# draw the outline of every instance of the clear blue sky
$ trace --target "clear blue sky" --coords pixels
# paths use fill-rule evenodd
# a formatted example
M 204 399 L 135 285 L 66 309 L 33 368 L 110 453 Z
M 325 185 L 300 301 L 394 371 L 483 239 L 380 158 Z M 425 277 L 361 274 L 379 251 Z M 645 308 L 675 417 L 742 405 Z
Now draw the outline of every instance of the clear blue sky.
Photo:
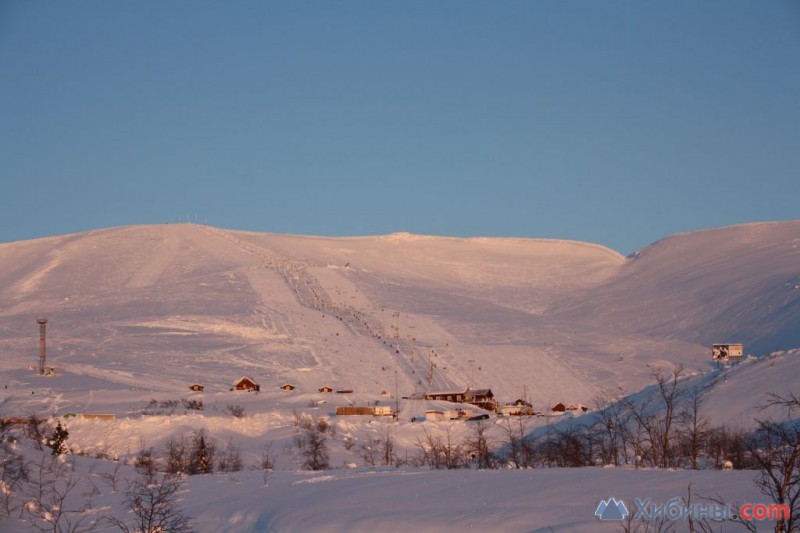
M 0 243 L 118 225 L 175 221 L 190 216 L 218 227 L 320 235 L 366 235 L 399 231 L 458 236 L 512 236 L 572 239 L 600 243 L 627 254 L 669 234 L 745 222 L 800 218 L 800 2 L 792 1 L 396 1 L 75 1 L 0 0 Z

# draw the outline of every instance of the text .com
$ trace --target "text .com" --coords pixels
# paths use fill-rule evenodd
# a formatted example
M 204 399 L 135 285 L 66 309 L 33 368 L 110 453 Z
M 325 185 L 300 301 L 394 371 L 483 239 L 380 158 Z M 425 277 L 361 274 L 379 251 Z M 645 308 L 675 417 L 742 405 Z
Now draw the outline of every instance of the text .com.
M 790 507 L 786 504 L 744 504 L 740 506 L 739 515 L 746 520 L 785 520 L 790 518 Z

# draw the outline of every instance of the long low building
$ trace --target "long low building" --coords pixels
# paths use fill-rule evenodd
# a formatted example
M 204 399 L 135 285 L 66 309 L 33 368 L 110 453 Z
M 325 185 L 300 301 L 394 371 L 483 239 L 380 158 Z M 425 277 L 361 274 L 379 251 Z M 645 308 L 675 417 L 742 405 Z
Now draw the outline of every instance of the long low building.
M 491 389 L 467 389 L 464 391 L 453 391 L 433 392 L 425 393 L 424 399 L 429 400 L 435 400 L 452 402 L 457 403 L 467 403 L 486 410 L 496 411 L 498 406 Z
M 338 416 L 393 416 L 393 412 L 390 406 L 357 406 L 349 405 L 347 406 L 340 406 L 336 407 L 335 414 Z

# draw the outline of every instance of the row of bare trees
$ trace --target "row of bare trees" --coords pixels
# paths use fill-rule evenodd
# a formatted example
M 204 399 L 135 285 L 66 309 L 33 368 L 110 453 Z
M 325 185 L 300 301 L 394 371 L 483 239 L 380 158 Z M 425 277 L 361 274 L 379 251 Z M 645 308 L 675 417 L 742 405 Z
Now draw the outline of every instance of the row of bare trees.
M 74 467 L 77 457 L 64 455 L 66 431 L 59 425 L 49 431 L 42 422 L 24 432 L 16 430 L 10 424 L 0 423 L 0 520 L 13 518 L 22 521 L 34 531 L 58 533 L 63 532 L 74 533 L 113 529 L 128 532 L 133 531 L 151 533 L 167 531 L 182 533 L 192 530 L 191 520 L 180 507 L 183 479 L 182 475 L 156 472 L 138 461 L 135 475 L 121 476 L 122 465 L 118 463 L 112 472 L 103 474 L 81 473 Z M 125 510 L 118 516 L 94 507 L 95 498 L 105 491 L 99 490 L 104 482 L 113 493 L 119 488 L 123 490 Z M 36 437 L 31 448 L 26 448 L 21 441 L 30 435 Z M 47 444 L 53 452 L 42 449 L 41 444 Z M 49 438 L 44 435 L 52 432 Z

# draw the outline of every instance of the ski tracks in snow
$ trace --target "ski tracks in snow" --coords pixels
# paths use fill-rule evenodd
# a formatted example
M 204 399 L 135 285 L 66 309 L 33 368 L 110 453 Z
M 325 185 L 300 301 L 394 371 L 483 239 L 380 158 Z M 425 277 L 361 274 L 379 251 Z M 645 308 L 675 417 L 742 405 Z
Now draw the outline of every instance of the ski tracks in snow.
M 243 251 L 259 258 L 265 268 L 269 269 L 279 276 L 299 304 L 306 308 L 329 315 L 347 327 L 353 334 L 373 339 L 382 349 L 387 351 L 396 368 L 412 380 L 421 368 L 416 368 L 403 354 L 411 353 L 411 344 L 402 338 L 387 343 L 387 339 L 380 334 L 383 328 L 381 319 L 373 316 L 366 312 L 351 306 L 337 304 L 322 286 L 318 279 L 308 272 L 307 265 L 273 253 L 267 249 L 241 239 L 215 228 L 200 226 L 202 230 L 209 234 L 224 240 Z M 281 332 L 291 336 L 291 327 L 286 322 L 286 317 L 274 311 L 268 313 L 258 309 L 254 314 L 264 327 L 279 328 Z M 262 302 L 266 307 L 271 296 L 259 282 L 248 276 L 252 288 L 261 298 Z M 446 388 L 455 384 L 445 376 L 437 375 L 435 379 L 436 386 Z M 324 364 L 312 348 L 309 353 L 316 361 L 318 368 Z

